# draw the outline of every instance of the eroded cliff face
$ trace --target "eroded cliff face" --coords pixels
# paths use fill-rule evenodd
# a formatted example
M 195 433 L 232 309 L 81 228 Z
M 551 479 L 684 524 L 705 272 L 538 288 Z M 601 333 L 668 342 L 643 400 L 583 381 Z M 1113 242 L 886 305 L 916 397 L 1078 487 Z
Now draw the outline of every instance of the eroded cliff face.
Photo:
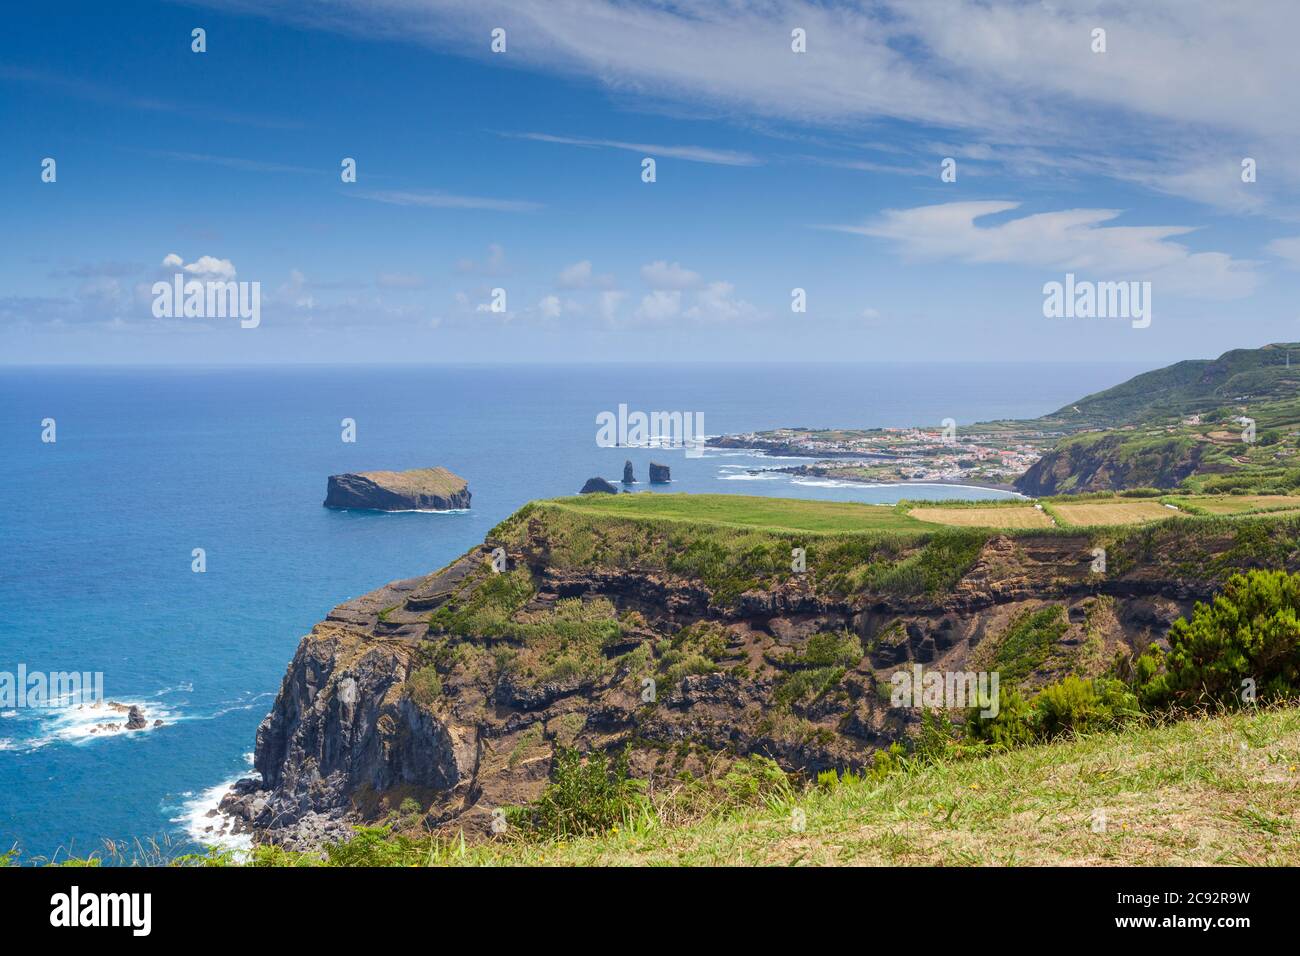
M 939 594 L 820 593 L 813 575 L 795 575 L 722 601 L 699 580 L 638 567 L 556 567 L 544 519 L 534 518 L 508 541 L 505 573 L 493 572 L 488 544 L 428 577 L 396 582 L 338 607 L 302 640 L 272 710 L 257 733 L 256 766 L 262 781 L 241 783 L 222 805 L 264 840 L 307 847 L 339 835 L 350 822 L 375 820 L 413 799 L 429 824 L 474 838 L 489 832 L 494 809 L 534 799 L 544 787 L 556 747 L 630 748 L 634 773 L 658 780 L 730 755 L 763 754 L 798 772 L 864 764 L 874 751 L 914 730 L 920 711 L 890 706 L 890 676 L 900 668 L 989 671 L 1008 666 L 1007 636 L 1033 612 L 1060 608 L 1050 642 L 1013 662 L 1027 688 L 1073 673 L 1091 676 L 1162 636 L 1171 622 L 1212 593 L 1230 565 L 1249 566 L 1232 531 L 1172 554 L 1158 538 L 1139 537 L 1114 553 L 1108 575 L 1093 571 L 1095 541 L 1083 536 L 990 537 L 953 587 Z
M 1039 497 L 1068 493 L 1115 491 L 1139 487 L 1171 489 L 1200 469 L 1205 446 L 1190 441 L 1172 438 L 1135 451 L 1124 444 L 1133 436 L 1123 432 L 1116 432 L 1092 441 L 1067 441 L 1045 454 L 1014 483 L 1015 489 L 1025 495 Z

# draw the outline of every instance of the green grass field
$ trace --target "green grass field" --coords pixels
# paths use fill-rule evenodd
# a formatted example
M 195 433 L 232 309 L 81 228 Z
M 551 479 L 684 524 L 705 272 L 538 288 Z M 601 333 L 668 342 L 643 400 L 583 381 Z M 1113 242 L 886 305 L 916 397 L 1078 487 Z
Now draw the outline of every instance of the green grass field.
M 612 495 L 598 494 L 553 499 L 549 504 L 575 511 L 600 515 L 709 524 L 718 526 L 788 532 L 835 533 L 873 531 L 933 531 L 934 527 L 910 517 L 894 507 L 847 502 L 817 501 L 719 494 L 640 493 Z
M 984 502 L 905 502 L 895 506 L 719 494 L 637 493 L 633 494 L 575 496 L 549 500 L 544 505 L 586 514 L 781 532 L 816 533 L 891 532 L 932 533 L 937 526 L 982 527 L 1011 531 L 1051 526 L 1047 516 L 1021 499 Z M 1251 512 L 1260 516 L 1291 514 L 1300 507 L 1300 496 L 1171 496 L 1165 499 L 1144 498 L 1059 496 L 1042 500 L 1060 528 L 1120 525 L 1202 515 L 1230 516 Z M 1162 500 L 1180 506 L 1180 511 L 1164 506 Z

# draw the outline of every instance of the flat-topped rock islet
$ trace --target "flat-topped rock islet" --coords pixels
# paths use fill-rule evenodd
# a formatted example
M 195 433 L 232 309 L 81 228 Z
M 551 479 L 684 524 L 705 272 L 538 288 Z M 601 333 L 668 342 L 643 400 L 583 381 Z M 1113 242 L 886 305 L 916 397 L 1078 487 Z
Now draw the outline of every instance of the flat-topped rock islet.
M 470 508 L 471 495 L 466 480 L 441 467 L 398 471 L 372 471 L 329 476 L 324 506 L 329 508 L 388 511 L 423 510 L 457 510 Z

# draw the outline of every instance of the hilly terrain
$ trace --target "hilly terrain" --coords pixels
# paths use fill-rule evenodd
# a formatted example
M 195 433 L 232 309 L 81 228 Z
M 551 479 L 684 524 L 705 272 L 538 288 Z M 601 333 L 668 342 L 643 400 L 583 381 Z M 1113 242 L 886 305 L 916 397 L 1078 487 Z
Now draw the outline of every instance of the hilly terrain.
M 1275 344 L 1252 350 L 1232 350 L 1213 360 L 1186 361 L 1134 377 L 1125 383 L 1084 398 L 1036 421 L 1043 431 L 1065 434 L 1014 483 L 1016 490 L 1032 496 L 1148 488 L 1231 493 L 1285 493 L 1300 486 L 1297 433 L 1300 428 L 1300 365 L 1290 364 L 1293 350 L 1300 358 L 1300 344 Z

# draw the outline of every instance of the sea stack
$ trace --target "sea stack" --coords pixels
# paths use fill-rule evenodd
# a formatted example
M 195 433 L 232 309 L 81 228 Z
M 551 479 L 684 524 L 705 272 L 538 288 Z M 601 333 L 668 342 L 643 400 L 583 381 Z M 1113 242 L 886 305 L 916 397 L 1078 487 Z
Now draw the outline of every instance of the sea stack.
M 618 490 L 616 486 L 604 478 L 598 477 L 593 477 L 586 482 L 580 491 L 580 494 L 602 493 L 617 494 Z
M 636 481 L 634 474 L 633 464 L 630 460 L 626 460 L 624 466 L 622 482 L 624 484 L 634 484 Z
M 652 462 L 649 465 L 649 479 L 651 483 L 667 483 L 671 481 L 670 474 L 670 466 Z
M 343 509 L 388 511 L 430 510 L 437 511 L 469 509 L 471 496 L 466 480 L 441 467 L 400 471 L 373 471 L 329 476 L 324 507 Z

